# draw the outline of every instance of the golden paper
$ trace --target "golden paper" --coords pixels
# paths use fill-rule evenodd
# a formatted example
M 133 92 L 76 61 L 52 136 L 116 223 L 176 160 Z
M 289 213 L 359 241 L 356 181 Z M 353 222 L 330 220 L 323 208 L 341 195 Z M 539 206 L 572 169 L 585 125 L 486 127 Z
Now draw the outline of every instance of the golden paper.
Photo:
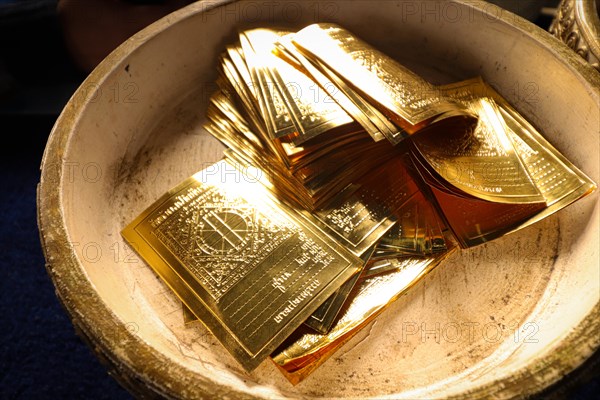
M 357 273 L 347 281 L 331 296 L 305 321 L 305 325 L 317 331 L 317 332 L 325 334 L 329 332 L 333 325 L 341 309 L 361 275 L 364 269 L 367 265 L 375 249 L 374 246 L 361 256 L 361 259 L 363 263 L 363 269 Z
M 268 127 L 266 112 L 264 101 L 258 101 L 264 98 L 261 96 L 259 84 L 253 81 L 249 70 L 244 60 L 241 48 L 235 46 L 228 49 L 227 56 L 222 56 L 222 72 L 226 79 L 219 80 L 220 87 L 228 102 L 235 103 L 234 99 L 236 95 L 243 107 L 237 107 L 233 106 L 229 108 L 238 108 L 239 114 L 247 122 L 245 125 L 251 128 L 252 131 L 261 138 L 262 145 L 264 150 L 268 151 L 267 157 L 279 161 L 285 166 L 289 168 L 289 163 L 285 155 L 285 149 L 276 141 L 272 140 L 274 132 L 277 128 L 272 125 L 275 124 L 271 119 L 272 126 Z M 235 124 L 236 120 L 231 121 Z M 287 130 L 284 134 L 288 134 Z
M 303 73 L 285 61 L 276 56 L 274 52 L 277 40 L 282 36 L 282 32 L 265 29 L 255 29 L 242 32 L 244 36 L 263 60 L 262 66 L 264 79 L 260 82 L 263 92 L 276 90 L 283 102 L 296 128 L 296 132 L 288 136 L 293 143 L 297 146 L 325 132 L 354 123 L 352 119 L 337 103 L 318 98 L 318 85 Z M 282 113 L 278 108 L 271 110 L 276 107 L 268 107 L 270 113 Z M 269 96 L 265 100 L 269 103 Z
M 387 138 L 395 145 L 406 137 L 435 119 L 440 120 L 446 117 L 460 116 L 472 118 L 469 112 L 449 99 L 436 93 L 433 86 L 391 58 L 375 49 L 338 25 L 327 23 L 312 24 L 293 35 L 292 41 L 307 58 L 315 59 L 340 77 L 346 84 L 351 86 L 402 129 L 395 136 Z
M 475 96 L 488 96 L 496 101 L 508 128 L 509 137 L 534 182 L 544 197 L 548 207 L 525 224 L 528 225 L 541 219 L 563 208 L 577 199 L 590 193 L 596 189 L 596 184 L 558 151 L 519 113 L 503 98 L 479 77 L 469 80 L 441 87 L 444 92 L 460 101 L 469 101 Z
M 289 35 L 280 38 L 277 46 L 279 55 L 290 63 L 295 63 L 296 68 L 303 70 L 309 76 L 319 85 L 317 94 L 317 98 L 323 101 L 333 101 L 340 105 L 352 118 L 362 126 L 365 131 L 369 133 L 373 140 L 378 141 L 385 139 L 387 137 L 393 137 L 399 133 L 399 130 L 380 113 L 348 86 L 343 84 L 334 74 L 330 73 L 326 67 L 320 65 L 320 68 L 316 68 L 314 64 L 300 53 L 291 40 L 294 35 Z
M 467 196 L 431 171 L 431 157 L 423 160 L 421 147 L 414 155 L 414 159 L 438 206 L 447 224 L 463 247 L 474 246 L 527 226 L 553 213 L 594 190 L 596 185 L 548 143 L 522 116 L 494 91 L 479 78 L 442 87 L 439 90 L 467 105 L 484 100 L 498 105 L 494 110 L 495 117 L 502 122 L 502 129 L 496 130 L 492 134 L 502 135 L 505 145 L 518 160 L 502 163 L 502 157 L 492 157 L 486 162 L 482 159 L 482 169 L 465 168 L 471 181 L 477 183 L 483 188 L 494 188 L 493 184 L 503 181 L 507 184 L 492 196 L 478 196 L 484 199 Z M 423 140 L 429 140 L 429 150 L 436 146 L 432 153 L 446 152 L 447 165 L 454 165 L 456 174 L 458 163 L 450 163 L 452 145 L 424 137 L 415 138 L 415 143 L 421 145 Z M 528 202 L 522 188 L 532 186 L 540 193 Z M 457 141 L 456 147 L 465 146 L 464 142 Z M 539 196 L 541 201 L 534 199 Z
M 325 301 L 317 309 L 305 322 L 305 325 L 321 333 L 327 333 L 331 328 L 341 308 L 363 272 L 364 268 L 369 262 L 370 257 L 374 252 L 374 247 L 371 250 L 366 252 L 361 258 L 363 265 L 362 270 L 356 273 Z M 182 311 L 185 325 L 199 320 L 182 302 Z M 382 270 L 370 267 L 370 271 L 380 271 Z
M 277 57 L 274 56 L 270 57 L 270 53 L 265 51 L 264 47 L 255 48 L 243 31 L 240 35 L 240 41 L 244 56 L 244 60 L 250 73 L 251 82 L 246 82 L 246 85 L 258 86 L 254 89 L 258 96 L 258 103 L 261 114 L 265 120 L 267 128 L 271 138 L 276 138 L 294 133 L 298 130 L 293 121 L 285 105 L 284 100 L 276 89 L 274 90 L 272 82 L 270 82 L 267 73 L 267 69 L 270 62 Z
M 324 362 L 333 352 L 381 313 L 387 305 L 396 299 L 443 260 L 449 252 L 432 257 L 420 258 L 416 257 L 394 260 L 396 270 L 381 274 L 372 274 L 360 282 L 347 307 L 337 322 L 328 334 L 322 334 L 299 331 L 270 357 L 292 383 L 296 384 L 307 377 L 316 367 Z
M 189 178 L 162 197 L 122 231 L 124 237 L 173 290 L 184 303 L 208 328 L 246 370 L 252 370 L 266 357 L 348 279 L 359 270 L 362 262 L 334 241 L 321 234 L 311 221 L 274 202 L 256 179 L 257 171 L 240 171 L 225 162 L 221 161 Z
M 325 207 L 342 190 L 368 171 L 391 156 L 391 146 L 385 142 L 376 143 L 372 141 L 362 132 L 329 133 L 311 142 L 310 146 L 300 149 L 291 157 L 284 156 L 287 160 L 280 158 L 280 151 L 276 148 L 277 142 L 269 140 L 265 132 L 259 128 L 252 127 L 236 109 L 232 99 L 222 92 L 213 94 L 207 114 L 210 121 L 206 126 L 207 130 L 236 153 L 232 158 L 245 160 L 271 174 L 275 191 L 282 193 L 286 199 L 309 210 Z M 360 157 L 368 151 L 371 157 Z
M 466 103 L 472 112 L 478 116 L 477 124 L 471 129 L 460 126 L 453 126 L 429 132 L 422 132 L 413 138 L 413 142 L 420 155 L 443 180 L 439 182 L 439 187 L 447 187 L 450 192 L 463 192 L 468 195 L 492 202 L 512 204 L 521 204 L 544 203 L 545 199 L 534 182 L 509 137 L 508 129 L 495 102 L 490 98 L 478 98 Z

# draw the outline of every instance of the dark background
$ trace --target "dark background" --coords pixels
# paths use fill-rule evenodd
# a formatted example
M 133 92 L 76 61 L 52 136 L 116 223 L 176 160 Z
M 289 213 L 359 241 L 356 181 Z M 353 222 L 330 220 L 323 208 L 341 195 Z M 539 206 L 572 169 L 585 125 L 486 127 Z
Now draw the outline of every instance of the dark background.
M 76 335 L 69 319 L 56 298 L 53 286 L 45 270 L 36 221 L 36 186 L 39 180 L 39 166 L 46 140 L 55 120 L 70 96 L 87 74 L 81 62 L 73 60 L 64 43 L 63 32 L 56 14 L 56 1 L 34 1 L 0 0 L 0 129 L 2 142 L 0 158 L 0 261 L 0 399 L 64 398 L 115 399 L 131 398 L 129 394 L 114 381 L 88 348 Z M 600 357 L 597 353 L 581 367 L 558 384 L 548 389 L 537 398 L 597 399 L 600 395 Z M 550 16 L 540 16 L 534 21 L 546 30 L 551 20 Z M 144 2 L 129 0 L 130 4 Z M 165 3 L 159 0 L 149 3 Z

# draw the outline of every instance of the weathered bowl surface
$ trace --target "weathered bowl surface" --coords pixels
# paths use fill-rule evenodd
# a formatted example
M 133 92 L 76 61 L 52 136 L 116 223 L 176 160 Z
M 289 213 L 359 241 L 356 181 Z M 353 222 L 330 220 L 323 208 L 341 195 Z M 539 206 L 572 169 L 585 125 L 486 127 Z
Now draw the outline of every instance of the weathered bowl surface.
M 293 388 L 268 360 L 248 375 L 200 324 L 184 327 L 179 301 L 124 243 L 118 232 L 165 191 L 209 163 L 219 160 L 222 147 L 203 130 L 204 112 L 216 78 L 218 55 L 242 27 L 273 25 L 296 29 L 315 21 L 333 21 L 343 25 L 435 83 L 445 83 L 482 75 L 548 137 L 565 155 L 598 183 L 599 179 L 599 98 L 600 76 L 559 41 L 524 20 L 488 4 L 470 0 L 446 2 L 434 1 L 198 2 L 159 21 L 123 44 L 92 73 L 66 107 L 51 134 L 43 161 L 39 197 L 39 223 L 50 276 L 75 325 L 117 377 L 134 392 L 180 397 L 225 396 L 232 398 L 330 397 L 423 398 L 454 396 L 520 396 L 541 390 L 581 363 L 599 346 L 599 218 L 598 195 L 593 195 L 528 229 L 452 257 L 396 302 L 301 384 Z

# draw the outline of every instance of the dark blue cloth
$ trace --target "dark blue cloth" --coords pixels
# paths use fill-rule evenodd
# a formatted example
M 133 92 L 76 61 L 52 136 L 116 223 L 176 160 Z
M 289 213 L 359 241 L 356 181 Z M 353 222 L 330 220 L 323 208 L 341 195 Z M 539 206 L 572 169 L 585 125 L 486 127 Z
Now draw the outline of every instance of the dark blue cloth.
M 0 399 L 129 399 L 130 395 L 115 382 L 85 344 L 77 337 L 68 317 L 56 298 L 53 286 L 45 270 L 36 221 L 36 185 L 39 179 L 39 167 L 44 144 L 53 119 L 7 118 L 0 119 L 3 144 L 0 165 L 0 252 Z M 6 142 L 9 137 L 17 138 L 10 143 Z

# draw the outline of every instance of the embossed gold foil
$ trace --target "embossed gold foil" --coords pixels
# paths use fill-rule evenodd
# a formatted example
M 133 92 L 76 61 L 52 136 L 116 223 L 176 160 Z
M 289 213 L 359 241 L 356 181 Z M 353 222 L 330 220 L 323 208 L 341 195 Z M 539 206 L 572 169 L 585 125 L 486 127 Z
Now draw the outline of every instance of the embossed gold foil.
M 321 65 L 318 69 L 311 61 L 302 55 L 291 41 L 293 35 L 287 35 L 284 37 L 280 38 L 277 45 L 278 53 L 281 57 L 296 65 L 296 67 L 301 69 L 316 82 L 319 86 L 317 94 L 318 99 L 324 101 L 334 101 L 338 104 L 356 121 L 360 124 L 363 128 L 375 141 L 380 141 L 388 137 L 392 137 L 398 134 L 399 130 L 390 122 L 376 109 L 363 99 L 352 89 L 346 85 L 343 85 L 341 81 L 325 67 Z
M 182 301 L 208 328 L 247 370 L 252 370 L 349 278 L 359 270 L 362 262 L 334 241 L 319 233 L 318 228 L 307 219 L 272 201 L 261 184 L 256 181 L 256 172 L 240 171 L 225 162 L 221 161 L 189 178 L 158 200 L 122 231 L 123 236 L 173 290 Z
M 469 80 L 441 87 L 444 92 L 460 101 L 468 101 L 475 96 L 488 96 L 496 101 L 507 126 L 509 136 L 525 167 L 544 198 L 548 207 L 543 211 L 524 224 L 529 225 L 563 208 L 577 199 L 590 193 L 596 189 L 596 184 L 565 157 L 546 140 L 533 125 L 532 125 L 490 86 L 479 77 Z
M 287 186 L 295 188 L 289 192 L 290 198 L 309 210 L 325 203 L 357 177 L 365 173 L 369 168 L 382 162 L 387 151 L 386 143 L 374 143 L 367 138 L 362 140 L 354 138 L 352 132 L 314 143 L 287 158 L 287 163 L 278 156 L 277 142 L 265 142 L 265 131 L 251 125 L 237 112 L 234 103 L 223 93 L 216 93 L 212 98 L 207 114 L 211 122 L 205 126 L 216 137 L 236 153 L 236 158 L 249 159 L 266 171 L 272 172 L 275 177 L 273 181 L 279 191 Z M 354 161 L 361 152 L 371 151 L 375 156 L 378 152 L 382 156 L 375 158 L 365 158 L 359 162 Z M 332 175 L 342 170 L 345 175 L 337 175 L 337 179 L 331 180 Z M 356 170 L 347 167 L 352 164 L 361 168 Z M 348 147 L 340 148 L 340 146 L 351 146 L 354 150 Z
M 402 129 L 395 134 L 387 137 L 393 144 L 397 144 L 406 137 L 432 122 L 449 117 L 462 116 L 469 119 L 473 116 L 465 109 L 448 98 L 439 95 L 433 86 L 414 73 L 336 24 L 320 23 L 308 26 L 295 34 L 291 40 L 307 58 L 314 59 L 317 66 L 321 64 L 339 77 L 346 85 L 351 86 L 370 103 Z
M 255 41 L 256 48 L 245 33 L 244 31 L 240 35 L 240 41 L 244 56 L 244 60 L 250 73 L 251 81 L 245 84 L 256 86 L 257 97 L 259 108 L 263 117 L 265 117 L 266 125 L 271 138 L 276 138 L 297 132 L 298 128 L 295 124 L 285 105 L 284 100 L 278 91 L 274 89 L 272 80 L 269 79 L 268 70 L 269 65 L 275 61 L 276 57 L 270 53 L 269 48 L 265 49 L 264 43 L 260 41 Z
M 271 356 L 273 361 L 293 384 L 297 384 L 308 376 L 313 370 L 324 362 L 340 347 L 384 310 L 386 306 L 412 286 L 442 261 L 451 251 L 431 257 L 410 257 L 389 261 L 394 264 L 395 270 L 380 274 L 372 274 L 358 283 L 355 293 L 351 294 L 351 300 L 341 316 L 329 333 L 321 334 L 302 331 L 298 331 Z
M 261 67 L 262 79 L 260 83 L 263 92 L 277 91 L 279 96 L 265 96 L 270 114 L 282 114 L 286 111 L 291 118 L 297 130 L 287 137 L 297 146 L 327 131 L 352 124 L 354 120 L 334 101 L 325 99 L 319 99 L 318 85 L 301 71 L 275 55 L 275 44 L 284 33 L 266 29 L 254 29 L 242 32 L 242 35 L 255 50 L 255 54 L 263 60 Z M 285 110 L 277 104 L 269 102 L 270 100 L 282 99 Z M 284 135 L 276 135 L 281 138 Z
M 374 246 L 361 256 L 361 260 L 363 261 L 363 269 L 348 280 L 331 296 L 305 321 L 305 325 L 315 330 L 320 333 L 326 334 L 330 331 L 340 311 L 368 263 L 375 249 Z
M 375 249 L 373 248 L 361 255 L 363 265 L 361 271 L 357 272 L 326 300 L 321 304 L 313 314 L 305 321 L 305 325 L 321 333 L 327 333 L 331 328 L 341 308 L 360 277 L 364 270 L 367 264 L 372 265 L 369 261 Z M 182 312 L 185 325 L 198 321 L 198 318 L 182 303 Z M 377 268 L 370 267 L 369 271 L 376 271 L 377 274 L 382 270 L 380 262 Z
M 378 143 L 374 142 L 366 135 L 360 138 L 352 132 L 319 137 L 308 146 L 303 148 L 292 157 L 287 158 L 288 163 L 284 163 L 277 155 L 277 151 L 265 144 L 265 131 L 252 126 L 236 109 L 235 102 L 222 92 L 213 94 L 207 114 L 210 121 L 206 126 L 207 130 L 235 153 L 230 155 L 232 159 L 245 160 L 269 173 L 275 191 L 283 194 L 285 198 L 309 210 L 330 206 L 336 196 L 372 169 L 394 155 L 392 147 L 384 141 Z M 363 157 L 367 152 L 370 157 Z
M 480 97 L 464 103 L 478 116 L 477 124 L 471 128 L 460 125 L 449 125 L 442 129 L 425 130 L 411 140 L 422 157 L 442 179 L 440 186 L 450 185 L 455 193 L 461 192 L 474 197 L 494 202 L 512 204 L 527 204 L 545 202 L 545 199 L 534 182 L 509 137 L 509 130 L 494 100 L 486 97 Z
M 428 185 L 445 220 L 463 247 L 473 246 L 525 227 L 553 213 L 594 190 L 597 185 L 556 151 L 516 110 L 479 78 L 441 87 L 441 91 L 467 105 L 485 102 L 495 105 L 492 117 L 501 123 L 501 129 L 487 129 L 474 133 L 479 136 L 476 141 L 457 140 L 453 149 L 459 148 L 470 156 L 482 157 L 480 161 L 460 162 L 462 154 L 451 152 L 452 145 L 433 135 L 413 138 L 417 151 L 412 154 L 424 180 Z M 446 169 L 445 173 L 448 177 L 462 175 L 462 178 L 446 180 L 437 172 L 444 169 L 430 155 L 444 153 L 445 163 L 454 170 Z M 459 189 L 467 177 L 468 184 L 477 189 L 467 195 Z M 497 151 L 499 141 L 510 152 Z M 476 153 L 472 153 L 467 147 L 475 144 Z M 427 158 L 422 155 L 431 150 Z M 490 132 L 497 137 L 490 139 Z M 481 117 L 480 122 L 485 123 L 486 119 Z M 535 188 L 536 195 L 529 188 Z

